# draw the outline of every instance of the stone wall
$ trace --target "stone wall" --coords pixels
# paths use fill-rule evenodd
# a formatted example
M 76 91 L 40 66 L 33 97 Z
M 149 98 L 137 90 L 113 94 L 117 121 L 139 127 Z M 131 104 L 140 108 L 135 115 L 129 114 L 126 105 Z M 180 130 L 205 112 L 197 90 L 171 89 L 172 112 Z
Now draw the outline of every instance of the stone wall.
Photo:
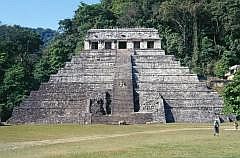
M 154 49 L 161 49 L 161 41 L 159 37 L 158 31 L 156 29 L 146 28 L 129 28 L 127 29 L 90 29 L 87 34 L 86 38 L 84 42 L 84 49 L 87 50 L 91 50 L 92 48 L 92 43 L 97 44 L 99 50 L 105 49 L 105 46 L 106 42 L 111 42 L 111 48 L 109 49 L 117 49 L 120 41 L 122 41 L 126 42 L 127 49 L 133 49 L 134 47 L 134 42 L 136 41 L 140 42 L 140 49 L 147 49 L 147 42 L 149 41 L 153 41 L 154 43 Z

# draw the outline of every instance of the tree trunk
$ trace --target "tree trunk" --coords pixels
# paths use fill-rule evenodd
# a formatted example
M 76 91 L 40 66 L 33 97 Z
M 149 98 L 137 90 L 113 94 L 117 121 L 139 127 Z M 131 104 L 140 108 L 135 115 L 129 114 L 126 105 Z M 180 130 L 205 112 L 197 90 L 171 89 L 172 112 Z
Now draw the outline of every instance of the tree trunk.
M 186 25 L 184 25 L 183 32 L 183 44 L 184 48 L 183 52 L 186 52 L 187 51 L 186 47 L 187 49 L 187 45 L 186 32 Z
M 199 50 L 198 35 L 198 24 L 197 19 L 198 21 L 197 16 L 197 4 L 195 4 L 193 8 L 193 15 L 192 13 L 193 17 L 193 54 L 192 61 L 193 67 L 197 67 L 199 63 L 198 64 L 199 60 Z

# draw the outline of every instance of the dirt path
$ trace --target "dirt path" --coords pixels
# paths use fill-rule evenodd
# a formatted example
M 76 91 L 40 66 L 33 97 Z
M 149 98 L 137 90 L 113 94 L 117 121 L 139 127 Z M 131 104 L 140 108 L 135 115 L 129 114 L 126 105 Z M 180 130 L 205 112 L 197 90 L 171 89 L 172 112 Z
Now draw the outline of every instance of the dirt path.
M 86 137 L 77 137 L 58 139 L 51 139 L 36 141 L 14 142 L 16 143 L 7 143 L 1 144 L 0 142 L 0 151 L 9 150 L 13 150 L 22 148 L 26 148 L 36 146 L 52 145 L 57 144 L 72 143 L 84 141 L 93 140 L 104 139 L 111 138 L 122 137 L 140 134 L 152 134 L 168 132 L 183 131 L 203 130 L 208 130 L 212 128 L 183 128 L 181 129 L 175 129 L 157 130 L 147 131 L 137 132 L 133 132 L 122 134 L 103 135 L 99 135 Z

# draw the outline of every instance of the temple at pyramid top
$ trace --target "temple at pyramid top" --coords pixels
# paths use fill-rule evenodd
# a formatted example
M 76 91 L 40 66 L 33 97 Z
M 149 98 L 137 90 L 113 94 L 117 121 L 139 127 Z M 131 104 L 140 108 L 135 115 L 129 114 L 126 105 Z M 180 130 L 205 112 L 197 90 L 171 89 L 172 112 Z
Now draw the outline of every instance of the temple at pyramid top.
M 152 28 L 131 28 L 121 29 L 115 28 L 117 29 L 90 29 L 87 33 L 87 35 L 84 44 L 84 49 L 87 50 L 92 50 L 111 49 L 161 49 L 161 38 L 160 38 L 157 30 Z

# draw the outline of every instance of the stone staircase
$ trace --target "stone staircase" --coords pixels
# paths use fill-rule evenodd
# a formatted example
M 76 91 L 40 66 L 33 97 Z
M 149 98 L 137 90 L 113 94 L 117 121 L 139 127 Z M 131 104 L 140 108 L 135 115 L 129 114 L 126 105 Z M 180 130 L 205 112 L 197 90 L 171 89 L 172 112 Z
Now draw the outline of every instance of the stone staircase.
M 131 56 L 130 51 L 124 50 L 119 50 L 117 51 L 116 62 L 116 66 L 115 64 L 116 70 L 114 79 L 113 90 L 113 105 L 112 114 L 115 115 L 122 115 L 120 116 L 127 115 L 127 117 L 130 113 L 134 112 L 134 98 L 133 93 L 132 74 L 132 69 Z

